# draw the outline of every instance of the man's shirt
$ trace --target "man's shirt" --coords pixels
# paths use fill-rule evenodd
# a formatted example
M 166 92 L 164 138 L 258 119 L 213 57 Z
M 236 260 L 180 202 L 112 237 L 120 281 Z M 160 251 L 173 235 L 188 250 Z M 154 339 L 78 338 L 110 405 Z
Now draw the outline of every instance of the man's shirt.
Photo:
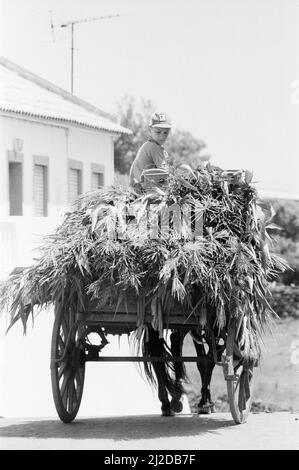
M 130 171 L 130 184 L 136 183 L 141 181 L 141 175 L 144 169 L 154 168 L 165 167 L 166 161 L 168 155 L 166 151 L 163 146 L 162 146 L 152 139 L 150 139 L 142 145 L 138 151 L 135 159 L 132 164 Z

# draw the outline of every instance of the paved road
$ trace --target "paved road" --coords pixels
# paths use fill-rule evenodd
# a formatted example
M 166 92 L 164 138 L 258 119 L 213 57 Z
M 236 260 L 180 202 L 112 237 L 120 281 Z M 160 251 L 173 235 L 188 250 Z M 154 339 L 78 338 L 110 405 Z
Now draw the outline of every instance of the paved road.
M 154 415 L 89 418 L 80 418 L 68 425 L 61 423 L 57 418 L 22 418 L 0 419 L 0 449 L 78 449 L 133 450 L 146 449 L 151 450 L 178 449 L 191 450 L 218 449 L 299 449 L 299 414 L 284 412 L 277 413 L 266 413 L 252 414 L 245 425 L 235 425 L 229 413 L 218 413 L 206 416 L 200 416 L 189 414 L 177 415 L 171 418 L 162 418 L 158 415 Z

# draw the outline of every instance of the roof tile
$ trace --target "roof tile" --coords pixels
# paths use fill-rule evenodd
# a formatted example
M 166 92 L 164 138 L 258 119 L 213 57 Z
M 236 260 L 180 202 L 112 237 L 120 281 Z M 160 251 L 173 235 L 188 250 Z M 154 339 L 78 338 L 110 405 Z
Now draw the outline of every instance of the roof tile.
M 0 61 L 0 109 L 4 112 L 34 117 L 43 120 L 48 120 L 66 123 L 77 126 L 119 134 L 130 134 L 131 131 L 121 126 L 104 116 L 100 116 L 101 110 L 98 114 L 71 100 L 72 96 L 65 91 L 64 96 L 56 92 L 59 88 L 53 85 L 53 90 L 47 88 L 43 86 L 43 78 L 38 81 L 39 77 L 32 75 L 37 81 L 30 78 L 30 72 L 27 73 L 27 77 L 21 74 L 7 66 L 6 62 Z M 19 70 L 23 71 L 18 65 Z M 11 64 L 8 60 L 8 64 Z

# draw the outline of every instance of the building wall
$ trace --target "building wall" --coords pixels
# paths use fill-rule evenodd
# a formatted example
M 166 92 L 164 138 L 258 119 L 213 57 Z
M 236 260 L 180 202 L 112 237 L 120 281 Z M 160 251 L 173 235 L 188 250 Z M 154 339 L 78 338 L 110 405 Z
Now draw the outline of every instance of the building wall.
M 108 185 L 112 183 L 114 175 L 113 142 L 112 136 L 107 133 L 76 128 L 69 128 L 9 117 L 0 116 L 0 274 L 9 271 L 13 266 L 30 264 L 33 255 L 32 249 L 40 243 L 41 236 L 52 231 L 62 219 L 63 213 L 69 209 L 68 198 L 68 177 L 69 159 L 78 161 L 82 163 L 82 193 L 86 192 L 91 190 L 91 173 L 93 164 L 104 166 L 104 184 Z M 13 152 L 15 139 L 21 139 L 23 146 L 19 154 L 23 154 L 23 216 L 9 216 L 9 191 L 8 152 Z M 48 157 L 48 217 L 35 217 L 34 212 L 33 185 L 33 166 L 35 157 Z
M 49 216 L 55 216 L 65 211 L 68 206 L 67 176 L 68 168 L 68 159 L 80 160 L 83 164 L 83 183 L 82 192 L 91 190 L 91 167 L 93 163 L 105 165 L 105 185 L 112 183 L 114 174 L 113 157 L 113 139 L 108 133 L 102 133 L 76 128 L 66 128 L 32 122 L 24 120 L 0 116 L 0 215 L 5 216 L 9 214 L 8 184 L 8 159 L 7 152 L 13 150 L 15 137 L 23 140 L 23 147 L 22 152 L 24 156 L 23 173 L 23 216 L 33 216 L 33 156 L 44 156 L 49 157 Z

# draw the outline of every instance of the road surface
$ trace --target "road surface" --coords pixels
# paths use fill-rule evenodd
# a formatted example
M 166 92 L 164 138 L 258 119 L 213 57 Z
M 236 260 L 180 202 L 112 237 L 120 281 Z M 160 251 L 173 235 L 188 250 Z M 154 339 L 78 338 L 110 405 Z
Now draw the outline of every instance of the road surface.
M 64 424 L 55 418 L 0 418 L 0 449 L 29 449 L 33 450 L 64 449 L 145 450 L 165 450 L 248 449 L 299 449 L 299 414 L 287 412 L 265 413 L 251 414 L 247 423 L 242 425 L 234 425 L 230 413 L 218 413 L 204 416 L 193 415 L 189 413 L 167 418 L 163 418 L 158 415 L 142 415 L 95 417 L 79 417 L 71 424 Z

